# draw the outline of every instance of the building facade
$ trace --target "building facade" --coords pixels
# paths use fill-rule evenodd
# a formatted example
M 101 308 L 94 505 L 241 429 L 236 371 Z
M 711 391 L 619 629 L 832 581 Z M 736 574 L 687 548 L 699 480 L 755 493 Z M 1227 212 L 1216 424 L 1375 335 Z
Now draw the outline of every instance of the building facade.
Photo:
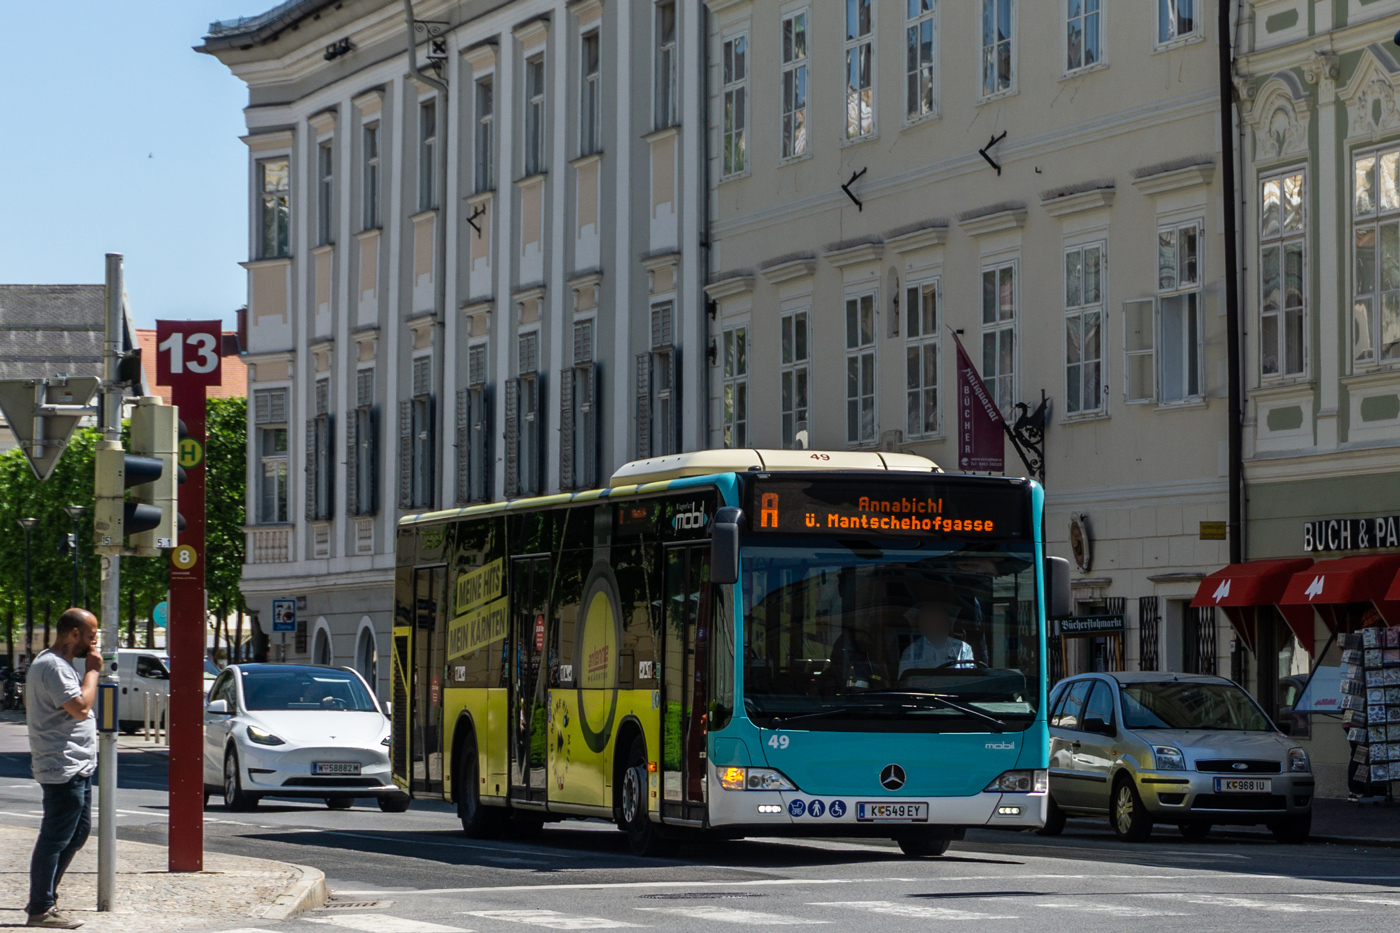
M 1122 615 L 1125 631 L 1051 641 L 1061 670 L 1136 668 L 1230 673 L 1232 638 L 1223 615 L 1189 606 L 1202 577 L 1229 561 L 1228 544 L 1217 531 L 1228 515 L 1226 276 L 1215 4 L 1151 0 L 852 0 L 845 2 L 708 0 L 713 260 L 706 293 L 717 304 L 709 398 L 712 446 L 890 449 L 926 455 L 953 471 L 959 469 L 956 341 L 960 342 L 1009 420 L 1049 399 L 1044 444 L 1050 550 L 1075 560 L 1074 592 L 1080 615 Z M 1029 473 L 1008 442 L 1005 472 Z
M 404 5 L 386 0 L 293 0 L 252 19 L 214 24 L 199 50 L 215 55 L 248 84 L 249 209 L 247 360 L 250 372 L 248 543 L 243 589 L 270 635 L 272 599 L 297 599 L 297 631 L 272 637 L 272 657 L 354 665 L 386 692 L 389 668 L 376 662 L 390 632 L 396 522 L 401 514 L 596 485 L 623 461 L 698 446 L 707 433 L 695 401 L 704 397 L 703 197 L 702 113 L 699 0 L 462 2 L 427 0 L 414 5 L 416 69 L 410 66 Z

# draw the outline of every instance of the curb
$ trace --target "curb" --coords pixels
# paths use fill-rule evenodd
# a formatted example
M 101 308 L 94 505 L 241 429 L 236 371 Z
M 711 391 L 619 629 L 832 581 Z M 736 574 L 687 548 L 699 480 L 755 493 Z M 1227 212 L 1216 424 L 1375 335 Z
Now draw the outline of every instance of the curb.
M 277 898 L 272 905 L 262 913 L 260 919 L 271 921 L 281 921 L 293 919 L 307 912 L 321 908 L 327 903 L 329 896 L 323 872 L 312 867 L 300 865 L 291 865 L 301 873 L 301 877 Z

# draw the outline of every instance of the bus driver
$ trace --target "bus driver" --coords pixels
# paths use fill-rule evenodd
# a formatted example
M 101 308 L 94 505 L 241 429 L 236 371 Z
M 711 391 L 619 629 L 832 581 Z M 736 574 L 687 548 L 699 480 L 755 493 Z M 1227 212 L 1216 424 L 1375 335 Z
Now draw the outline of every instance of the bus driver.
M 904 651 L 900 658 L 898 676 L 902 677 L 908 670 L 932 670 L 941 667 L 972 667 L 975 663 L 971 647 L 966 643 L 951 636 L 953 604 L 945 592 L 940 589 L 927 592 L 917 608 L 917 623 L 921 634 Z

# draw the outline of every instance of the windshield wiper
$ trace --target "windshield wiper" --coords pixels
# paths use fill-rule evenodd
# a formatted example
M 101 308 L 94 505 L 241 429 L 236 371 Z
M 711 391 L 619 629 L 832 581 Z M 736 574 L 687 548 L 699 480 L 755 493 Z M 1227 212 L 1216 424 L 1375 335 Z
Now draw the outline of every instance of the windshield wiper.
M 876 695 L 897 696 L 920 700 L 931 700 L 940 705 L 966 715 L 986 721 L 997 727 L 998 731 L 1006 731 L 1011 728 L 1008 723 L 988 713 L 952 701 L 948 695 L 933 693 L 898 691 L 873 691 L 865 695 Z
M 859 712 L 879 708 L 866 705 L 842 705 L 796 715 L 773 715 L 770 720 L 772 723 L 787 722 L 820 717 L 840 713 Z

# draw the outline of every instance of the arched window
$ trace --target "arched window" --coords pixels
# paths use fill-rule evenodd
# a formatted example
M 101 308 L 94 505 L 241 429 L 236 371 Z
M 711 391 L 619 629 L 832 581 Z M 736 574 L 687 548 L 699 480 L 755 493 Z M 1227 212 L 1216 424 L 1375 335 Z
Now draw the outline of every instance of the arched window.
M 333 659 L 329 634 L 326 628 L 317 628 L 312 659 L 314 664 L 330 665 Z
M 377 676 L 377 645 L 372 626 L 362 625 L 359 635 L 355 658 L 355 667 L 370 686 L 372 690 L 378 691 Z

